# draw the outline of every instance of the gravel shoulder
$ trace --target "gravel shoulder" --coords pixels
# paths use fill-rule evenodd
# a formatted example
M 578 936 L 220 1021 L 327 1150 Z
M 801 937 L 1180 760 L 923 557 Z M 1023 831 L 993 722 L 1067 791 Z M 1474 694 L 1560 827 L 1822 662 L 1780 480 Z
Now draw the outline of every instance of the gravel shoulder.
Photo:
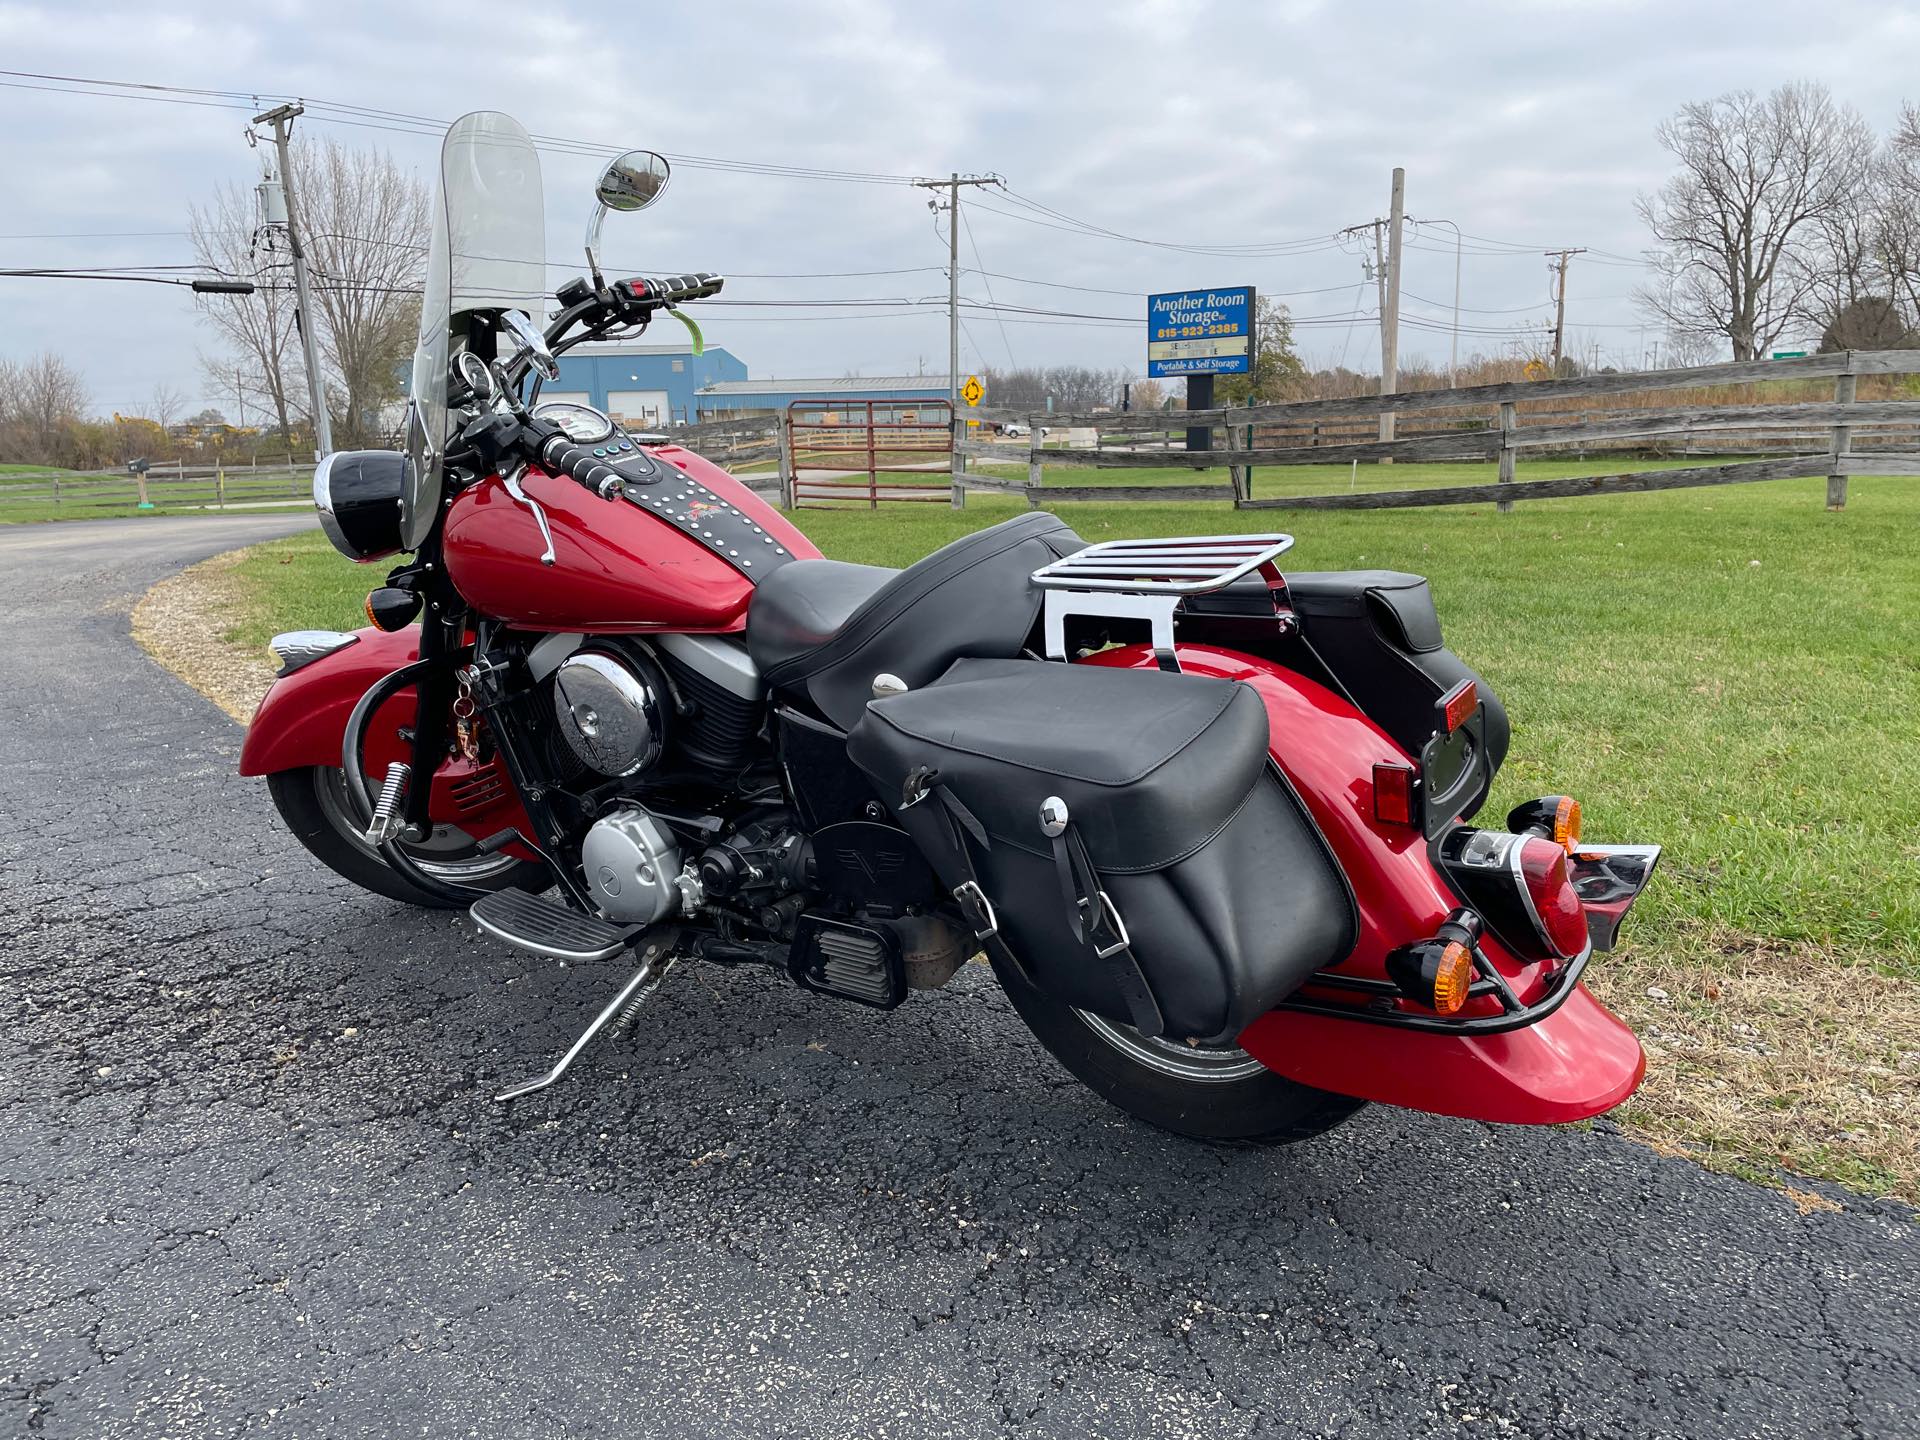
M 156 583 L 135 605 L 131 617 L 132 638 L 156 660 L 225 711 L 235 722 L 247 723 L 274 677 L 275 664 L 264 651 L 228 638 L 219 618 L 238 614 L 249 602 L 250 592 L 234 573 L 252 552 L 252 546 L 212 556 Z

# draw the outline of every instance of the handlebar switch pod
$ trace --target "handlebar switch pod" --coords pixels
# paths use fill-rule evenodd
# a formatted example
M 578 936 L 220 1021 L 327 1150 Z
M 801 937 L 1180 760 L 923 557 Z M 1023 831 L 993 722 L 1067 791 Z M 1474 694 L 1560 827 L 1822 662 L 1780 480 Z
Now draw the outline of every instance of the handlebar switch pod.
M 560 427 L 537 417 L 527 423 L 526 434 L 536 458 L 549 472 L 567 475 L 605 499 L 621 492 L 626 486 L 650 486 L 664 477 L 660 464 L 617 428 L 599 444 L 588 446 L 574 443 Z

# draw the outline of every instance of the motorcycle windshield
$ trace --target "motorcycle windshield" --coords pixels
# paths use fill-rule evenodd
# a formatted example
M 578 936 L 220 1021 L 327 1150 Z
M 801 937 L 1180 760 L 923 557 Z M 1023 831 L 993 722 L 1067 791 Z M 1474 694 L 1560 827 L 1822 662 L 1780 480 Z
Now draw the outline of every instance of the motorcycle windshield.
M 418 343 L 413 362 L 407 426 L 408 478 L 401 499 L 402 548 L 416 550 L 431 531 L 442 492 L 442 470 L 449 429 L 449 366 L 468 334 L 465 317 L 475 311 L 519 310 L 539 321 L 546 293 L 544 257 L 544 201 L 539 160 L 528 134 L 513 118 L 498 112 L 473 112 L 454 122 L 444 141 L 426 269 Z

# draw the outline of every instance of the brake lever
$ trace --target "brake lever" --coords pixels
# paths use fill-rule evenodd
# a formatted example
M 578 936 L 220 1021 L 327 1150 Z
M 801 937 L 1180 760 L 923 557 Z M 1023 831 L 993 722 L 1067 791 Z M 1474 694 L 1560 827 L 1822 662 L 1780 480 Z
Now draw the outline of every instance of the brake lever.
M 545 512 L 539 502 L 525 492 L 519 481 L 525 467 L 521 466 L 503 474 L 503 484 L 509 495 L 515 502 L 525 505 L 531 512 L 537 523 L 543 538 L 545 549 L 539 560 L 542 565 L 553 566 L 556 558 L 553 537 Z

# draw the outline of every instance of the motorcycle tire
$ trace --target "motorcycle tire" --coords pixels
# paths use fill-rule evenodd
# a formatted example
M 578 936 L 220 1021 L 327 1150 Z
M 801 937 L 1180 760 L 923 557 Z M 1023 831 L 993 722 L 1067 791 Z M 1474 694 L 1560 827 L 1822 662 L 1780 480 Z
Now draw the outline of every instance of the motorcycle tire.
M 364 822 L 356 822 L 340 768 L 316 766 L 278 772 L 267 776 L 271 798 L 288 827 L 304 847 L 330 869 L 363 888 L 396 901 L 434 909 L 465 908 L 461 904 L 435 896 L 399 873 L 364 839 Z M 519 887 L 537 893 L 553 883 L 546 865 L 502 854 L 479 855 L 473 838 L 452 827 L 436 827 L 434 835 L 421 844 L 407 846 L 408 854 L 428 872 L 450 883 L 490 891 Z
M 1090 1014 L 1041 994 L 997 958 L 994 971 L 1018 1014 L 1042 1045 L 1070 1072 L 1110 1104 L 1157 1127 L 1185 1137 L 1223 1146 L 1265 1146 L 1300 1142 L 1335 1128 L 1365 1106 L 1365 1101 L 1306 1086 L 1269 1071 L 1243 1049 L 1198 1049 L 1176 1041 L 1145 1037 L 1130 1026 Z

